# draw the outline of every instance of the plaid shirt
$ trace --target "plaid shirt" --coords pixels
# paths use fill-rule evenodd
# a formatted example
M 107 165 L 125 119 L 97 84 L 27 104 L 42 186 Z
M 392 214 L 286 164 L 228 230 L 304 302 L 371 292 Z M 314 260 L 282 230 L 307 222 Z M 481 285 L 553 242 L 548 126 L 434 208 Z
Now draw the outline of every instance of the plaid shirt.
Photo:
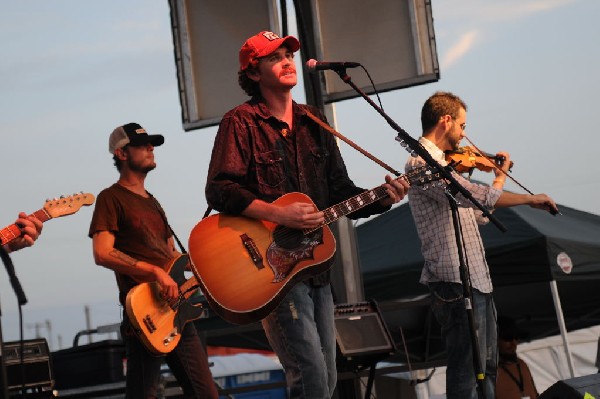
M 447 186 L 433 185 L 425 189 L 415 186 L 411 187 L 408 193 L 409 203 L 422 246 L 421 250 L 425 260 L 420 282 L 426 284 L 433 282 L 450 282 L 461 283 L 459 271 L 459 260 L 451 209 L 444 191 Z M 488 223 L 488 218 L 460 193 L 455 196 L 459 202 L 459 216 L 464 247 L 465 259 L 469 271 L 472 287 L 483 293 L 492 293 L 492 284 L 488 268 L 485 258 L 485 253 L 479 230 L 478 225 Z M 491 210 L 498 199 L 502 191 L 486 185 L 476 184 L 464 178 L 457 173 L 453 173 L 456 180 L 470 192 L 476 200 L 486 207 Z M 443 166 L 447 165 L 443 152 L 429 140 L 422 137 L 418 140 L 428 152 Z M 407 162 L 405 167 L 407 172 L 412 169 L 423 166 L 426 162 L 420 157 L 415 158 L 411 157 Z

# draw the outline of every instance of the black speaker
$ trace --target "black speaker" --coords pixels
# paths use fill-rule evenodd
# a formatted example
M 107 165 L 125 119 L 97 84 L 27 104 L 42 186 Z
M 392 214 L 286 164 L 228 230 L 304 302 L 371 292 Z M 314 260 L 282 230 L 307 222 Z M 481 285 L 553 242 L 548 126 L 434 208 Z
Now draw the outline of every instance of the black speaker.
M 558 381 L 540 395 L 538 399 L 587 399 L 600 398 L 600 374 L 593 374 L 587 376 L 579 377 L 561 381 Z
M 4 358 L 6 369 L 8 390 L 19 390 L 23 387 L 28 388 L 45 388 L 52 389 L 54 382 L 50 354 L 47 342 L 45 339 L 24 340 L 21 347 L 21 341 L 5 342 L 3 346 L 5 358 Z
M 369 367 L 386 358 L 397 350 L 394 342 L 375 302 L 361 302 L 353 304 L 337 304 L 335 310 L 335 321 L 337 348 L 337 365 L 339 370 L 356 370 Z

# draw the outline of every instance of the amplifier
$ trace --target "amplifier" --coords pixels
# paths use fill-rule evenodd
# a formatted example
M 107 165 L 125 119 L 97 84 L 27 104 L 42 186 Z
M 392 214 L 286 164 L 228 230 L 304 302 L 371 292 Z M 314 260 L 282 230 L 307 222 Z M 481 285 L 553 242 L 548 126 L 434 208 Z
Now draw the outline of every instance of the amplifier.
M 4 352 L 4 360 L 6 368 L 8 390 L 18 390 L 22 388 L 52 388 L 54 385 L 54 381 L 49 349 L 46 339 L 23 340 L 23 347 L 21 347 L 21 341 L 5 342 L 3 346 Z
M 125 380 L 125 347 L 122 340 L 104 340 L 101 341 L 60 350 L 53 353 L 53 361 L 56 381 L 55 388 L 58 390 L 69 389 L 103 384 L 120 382 Z
M 566 380 L 557 382 L 550 387 L 539 396 L 539 399 L 577 399 L 600 398 L 600 374 L 593 374 L 586 376 L 573 378 Z
M 370 301 L 351 304 L 337 304 L 334 313 L 338 354 L 337 360 L 339 370 L 359 369 L 371 366 L 393 354 L 396 350 L 395 344 L 375 302 Z

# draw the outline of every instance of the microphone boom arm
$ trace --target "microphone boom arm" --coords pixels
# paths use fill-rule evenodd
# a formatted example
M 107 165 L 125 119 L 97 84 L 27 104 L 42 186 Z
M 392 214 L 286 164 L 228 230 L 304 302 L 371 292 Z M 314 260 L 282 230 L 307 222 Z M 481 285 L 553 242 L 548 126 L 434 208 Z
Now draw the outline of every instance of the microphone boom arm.
M 358 88 L 347 74 L 345 67 L 335 71 L 345 83 L 349 85 L 379 113 L 398 134 L 397 141 L 402 141 L 412 150 L 424 160 L 429 165 L 434 168 L 449 182 L 449 186 L 456 191 L 459 192 L 479 209 L 483 212 L 483 215 L 487 217 L 500 231 L 505 232 L 507 231 L 506 227 L 486 208 L 473 197 L 471 193 L 454 178 L 449 170 L 445 168 L 435 160 L 423 146 L 403 129 L 390 117 L 369 97 L 359 88 Z

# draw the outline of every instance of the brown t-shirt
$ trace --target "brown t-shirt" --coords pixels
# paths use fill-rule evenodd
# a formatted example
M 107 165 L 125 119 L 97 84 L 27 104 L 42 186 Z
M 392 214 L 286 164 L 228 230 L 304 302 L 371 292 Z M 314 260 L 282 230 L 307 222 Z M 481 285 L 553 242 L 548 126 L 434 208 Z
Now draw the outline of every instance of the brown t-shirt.
M 517 362 L 502 362 L 498 365 L 496 381 L 496 399 L 520 399 L 527 396 L 530 399 L 535 399 L 539 397 L 530 371 L 526 363 L 522 359 L 517 359 Z
M 114 248 L 138 260 L 145 261 L 155 265 L 166 266 L 173 257 L 173 253 L 168 244 L 171 233 L 166 223 L 166 217 L 162 208 L 152 196 L 145 198 L 115 183 L 101 192 L 97 197 L 89 232 L 89 238 L 99 231 L 109 231 L 115 235 Z M 124 305 L 127 292 L 138 283 L 127 275 L 115 272 L 119 290 L 119 301 Z

